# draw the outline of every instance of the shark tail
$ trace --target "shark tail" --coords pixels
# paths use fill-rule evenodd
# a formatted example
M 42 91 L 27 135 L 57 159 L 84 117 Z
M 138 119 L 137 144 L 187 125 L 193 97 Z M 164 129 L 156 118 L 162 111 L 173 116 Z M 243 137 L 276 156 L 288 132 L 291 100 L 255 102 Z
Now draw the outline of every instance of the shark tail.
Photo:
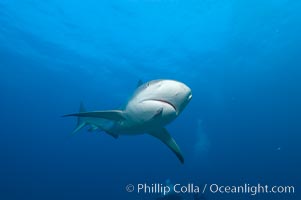
M 76 133 L 82 129 L 83 127 L 87 125 L 87 123 L 85 119 L 83 118 L 85 117 L 78 117 L 77 120 L 77 125 L 73 131 L 72 130 L 72 135 L 76 134 Z M 79 113 L 84 112 L 86 112 L 83 102 L 80 102 L 80 104 Z

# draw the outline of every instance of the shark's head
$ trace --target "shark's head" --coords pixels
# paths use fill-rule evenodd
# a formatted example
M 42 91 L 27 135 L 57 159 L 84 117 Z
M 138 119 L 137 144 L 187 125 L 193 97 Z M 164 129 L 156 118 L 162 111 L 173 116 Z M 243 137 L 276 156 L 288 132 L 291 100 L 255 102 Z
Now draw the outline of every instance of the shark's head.
M 135 94 L 135 98 L 139 99 L 141 101 L 152 101 L 161 102 L 161 103 L 170 105 L 173 109 L 173 111 L 177 115 L 179 115 L 190 101 L 192 97 L 192 93 L 190 88 L 183 83 L 173 80 L 153 80 L 142 85 L 138 88 Z

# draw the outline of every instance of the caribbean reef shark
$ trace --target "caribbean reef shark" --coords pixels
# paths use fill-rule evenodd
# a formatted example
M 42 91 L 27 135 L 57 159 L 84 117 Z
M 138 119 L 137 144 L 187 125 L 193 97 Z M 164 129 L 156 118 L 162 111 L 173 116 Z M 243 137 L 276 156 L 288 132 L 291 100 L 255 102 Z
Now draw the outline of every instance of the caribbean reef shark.
M 86 112 L 82 104 L 81 104 L 79 113 L 70 114 L 64 115 L 65 117 L 70 116 L 78 116 L 78 123 L 73 133 L 75 133 L 88 124 L 90 127 L 90 131 L 101 130 L 116 138 L 120 135 L 128 135 L 149 134 L 160 140 L 171 149 L 182 163 L 184 163 L 184 158 L 177 144 L 173 138 L 164 127 L 178 117 L 179 115 L 190 101 L 192 97 L 191 89 L 183 83 L 173 80 L 164 80 L 153 80 L 143 84 L 140 84 L 128 102 L 123 110 L 110 110 Z

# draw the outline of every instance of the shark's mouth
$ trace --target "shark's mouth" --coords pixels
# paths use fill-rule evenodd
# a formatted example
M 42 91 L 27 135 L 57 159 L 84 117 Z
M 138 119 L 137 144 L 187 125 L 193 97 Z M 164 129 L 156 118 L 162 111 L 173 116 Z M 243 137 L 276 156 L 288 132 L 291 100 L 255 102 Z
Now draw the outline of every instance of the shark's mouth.
M 173 108 L 177 113 L 177 109 L 175 105 L 168 101 L 160 99 L 151 99 L 151 100 L 160 102 L 165 103 L 171 106 L 172 108 L 173 106 Z

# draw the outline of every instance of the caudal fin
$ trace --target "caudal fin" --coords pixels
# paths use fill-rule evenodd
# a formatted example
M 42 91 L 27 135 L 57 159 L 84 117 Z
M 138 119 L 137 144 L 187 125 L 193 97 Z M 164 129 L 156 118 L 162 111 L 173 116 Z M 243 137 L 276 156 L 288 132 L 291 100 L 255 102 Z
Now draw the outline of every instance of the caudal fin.
M 77 120 L 77 124 L 76 128 L 72 131 L 72 134 L 75 134 L 80 130 L 86 125 L 87 125 L 87 124 L 84 118 L 82 117 L 78 117 Z M 80 104 L 79 113 L 83 112 L 87 112 L 86 111 L 84 107 L 83 102 L 80 102 Z

